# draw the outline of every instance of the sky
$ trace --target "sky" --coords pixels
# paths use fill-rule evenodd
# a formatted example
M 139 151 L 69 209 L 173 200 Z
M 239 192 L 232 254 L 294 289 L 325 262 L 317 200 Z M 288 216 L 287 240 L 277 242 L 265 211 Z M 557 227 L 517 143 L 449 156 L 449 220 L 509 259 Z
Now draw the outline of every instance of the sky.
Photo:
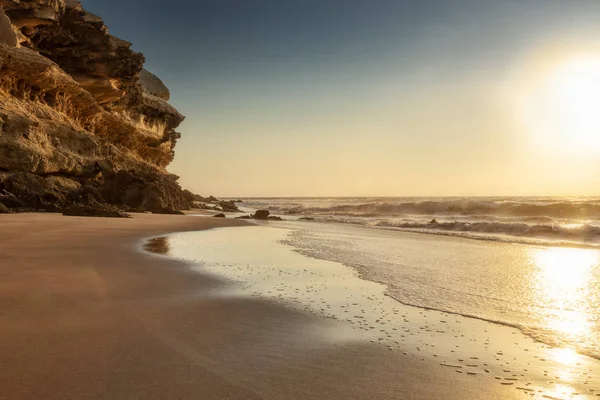
M 84 7 L 104 19 L 111 33 L 134 44 L 133 49 L 146 54 L 146 68 L 160 77 L 171 90 L 171 102 L 186 117 L 170 171 L 180 176 L 181 185 L 201 194 L 228 197 L 267 196 L 443 196 L 600 195 L 600 118 L 594 110 L 600 107 L 600 1 L 594 0 L 229 0 L 213 1 L 83 0 Z

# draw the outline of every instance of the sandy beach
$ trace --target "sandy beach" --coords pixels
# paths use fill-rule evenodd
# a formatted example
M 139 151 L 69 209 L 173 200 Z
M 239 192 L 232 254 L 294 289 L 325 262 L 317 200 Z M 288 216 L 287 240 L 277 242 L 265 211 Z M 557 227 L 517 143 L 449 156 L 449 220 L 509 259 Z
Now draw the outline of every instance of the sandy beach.
M 432 362 L 373 344 L 330 340 L 330 321 L 264 301 L 210 295 L 227 284 L 194 271 L 184 263 L 143 253 L 139 249 L 143 239 L 171 232 L 197 230 L 241 224 L 230 220 L 137 214 L 129 220 L 72 218 L 51 214 L 4 215 L 0 219 L 0 294 L 1 398 L 8 399 L 343 399 L 497 399 L 530 398 L 526 393 L 493 384 L 492 380 L 461 374 Z M 321 333 L 328 340 L 319 340 Z
M 214 2 L 207 1 L 153 2 L 138 0 L 0 0 L 0 400 L 158 400 L 287 399 L 600 400 L 600 157 L 600 45 L 600 0 L 473 1 L 457 0 Z

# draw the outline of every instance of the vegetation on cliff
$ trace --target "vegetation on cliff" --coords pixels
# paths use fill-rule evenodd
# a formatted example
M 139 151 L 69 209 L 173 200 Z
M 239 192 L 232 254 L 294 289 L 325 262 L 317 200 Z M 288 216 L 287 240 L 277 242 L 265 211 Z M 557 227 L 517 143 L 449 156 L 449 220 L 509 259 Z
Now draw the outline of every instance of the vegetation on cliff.
M 178 177 L 167 172 L 164 168 L 173 160 L 175 144 L 180 135 L 176 130 L 184 118 L 168 101 L 170 94 L 160 79 L 144 69 L 144 56 L 131 50 L 131 44 L 109 34 L 104 22 L 98 17 L 84 10 L 78 0 L 0 0 L 0 72 L 0 203 L 8 210 L 31 210 L 64 211 L 79 206 L 114 210 L 165 212 L 188 209 L 194 198 L 182 190 L 177 182 Z

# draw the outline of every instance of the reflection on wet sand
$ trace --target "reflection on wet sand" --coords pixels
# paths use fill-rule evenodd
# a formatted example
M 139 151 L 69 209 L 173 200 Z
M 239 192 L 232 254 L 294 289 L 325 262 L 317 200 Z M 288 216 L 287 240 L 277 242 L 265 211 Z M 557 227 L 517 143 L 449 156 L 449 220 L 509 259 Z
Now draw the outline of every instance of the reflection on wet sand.
M 539 298 L 538 304 L 543 304 L 547 305 L 545 321 L 548 329 L 556 332 L 557 337 L 566 341 L 581 343 L 586 343 L 592 332 L 592 324 L 589 318 L 588 311 L 591 307 L 589 303 L 593 269 L 599 262 L 598 252 L 594 250 L 571 248 L 537 248 L 531 250 L 531 257 L 536 267 L 535 276 L 531 278 L 535 286 L 534 291 Z
M 386 286 L 358 278 L 354 271 L 339 263 L 305 257 L 284 244 L 291 232 L 284 229 L 260 227 L 242 227 L 171 235 L 169 240 L 172 256 L 198 263 L 196 268 L 204 273 L 214 274 L 237 284 L 227 292 L 235 296 L 256 296 L 300 309 L 341 323 L 340 330 L 333 331 L 331 339 L 335 344 L 347 341 L 363 341 L 373 343 L 418 359 L 435 360 L 441 367 L 454 369 L 456 373 L 467 375 L 521 391 L 536 399 L 600 398 L 599 362 L 579 354 L 572 348 L 555 348 L 536 341 L 515 329 L 449 313 L 402 305 L 386 294 Z M 552 310 L 571 307 L 585 316 L 586 294 L 590 289 L 585 279 L 586 271 L 595 265 L 598 253 L 581 253 L 567 249 L 528 248 L 525 254 L 534 268 L 527 270 L 531 293 Z M 584 324 L 574 324 L 568 319 L 564 326 L 573 325 L 571 331 L 565 330 L 558 332 L 589 334 L 591 329 Z M 569 271 L 577 271 L 577 276 L 572 276 L 561 269 L 563 265 L 574 265 Z M 563 314 L 551 312 L 561 322 Z
M 167 254 L 170 250 L 168 239 L 167 237 L 158 237 L 150 239 L 144 246 L 144 249 L 147 251 L 158 254 Z

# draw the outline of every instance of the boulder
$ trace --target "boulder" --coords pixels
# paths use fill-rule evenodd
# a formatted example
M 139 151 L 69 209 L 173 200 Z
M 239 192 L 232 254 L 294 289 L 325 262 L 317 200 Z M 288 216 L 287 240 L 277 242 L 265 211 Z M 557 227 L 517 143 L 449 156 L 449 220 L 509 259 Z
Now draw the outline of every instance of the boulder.
M 212 217 L 221 218 L 226 218 L 226 215 L 222 213 L 219 213 L 215 215 Z
M 104 183 L 100 185 L 103 197 L 108 203 L 139 210 L 140 211 L 148 211 L 156 213 L 166 213 L 166 210 L 180 210 L 189 209 L 189 203 L 180 187 L 171 175 L 163 174 L 144 173 L 133 170 L 120 170 L 111 178 L 105 179 Z
M 268 220 L 279 221 L 283 221 L 283 219 L 281 217 L 277 216 L 270 216 L 269 215 Z
M 0 183 L 0 189 L 13 195 L 18 200 L 14 203 L 20 202 L 23 207 L 36 210 L 40 210 L 60 208 L 68 204 L 70 197 L 80 190 L 81 186 L 76 180 L 58 176 L 51 176 L 43 177 L 35 174 L 23 172 L 11 174 Z M 9 200 L 8 196 L 4 195 L 3 199 Z
M 16 33 L 12 25 L 10 20 L 1 7 L 0 8 L 0 44 L 6 45 L 10 47 L 19 47 L 19 41 Z
M 312 221 L 313 221 L 316 219 L 312 217 L 302 217 L 300 218 L 299 219 L 299 220 Z
M 204 198 L 201 196 L 190 191 L 186 189 L 185 188 L 182 192 L 185 199 L 191 203 L 196 202 L 200 202 L 204 201 Z
M 4 190 L 0 190 L 0 203 L 9 208 L 23 208 L 24 204 L 15 196 L 11 193 Z
M 113 208 L 106 207 L 100 206 L 91 206 L 79 204 L 75 204 L 63 211 L 63 215 L 68 216 L 98 217 L 123 218 L 130 218 L 130 215 Z
M 250 215 L 246 215 L 242 216 L 236 217 L 236 219 L 252 219 L 252 216 Z
M 210 206 L 204 203 L 202 203 L 194 202 L 194 206 L 197 208 L 206 210 L 221 211 L 222 211 L 221 209 L 216 207 L 217 206 Z
M 267 210 L 257 210 L 252 216 L 253 219 L 263 220 L 267 220 L 269 218 L 270 212 Z
M 221 206 L 222 211 L 229 212 L 238 212 L 240 211 L 233 201 L 220 201 L 219 204 L 220 208 Z
M 166 207 L 156 211 L 154 211 L 151 213 L 158 214 L 177 215 L 185 215 L 185 213 L 181 211 Z

